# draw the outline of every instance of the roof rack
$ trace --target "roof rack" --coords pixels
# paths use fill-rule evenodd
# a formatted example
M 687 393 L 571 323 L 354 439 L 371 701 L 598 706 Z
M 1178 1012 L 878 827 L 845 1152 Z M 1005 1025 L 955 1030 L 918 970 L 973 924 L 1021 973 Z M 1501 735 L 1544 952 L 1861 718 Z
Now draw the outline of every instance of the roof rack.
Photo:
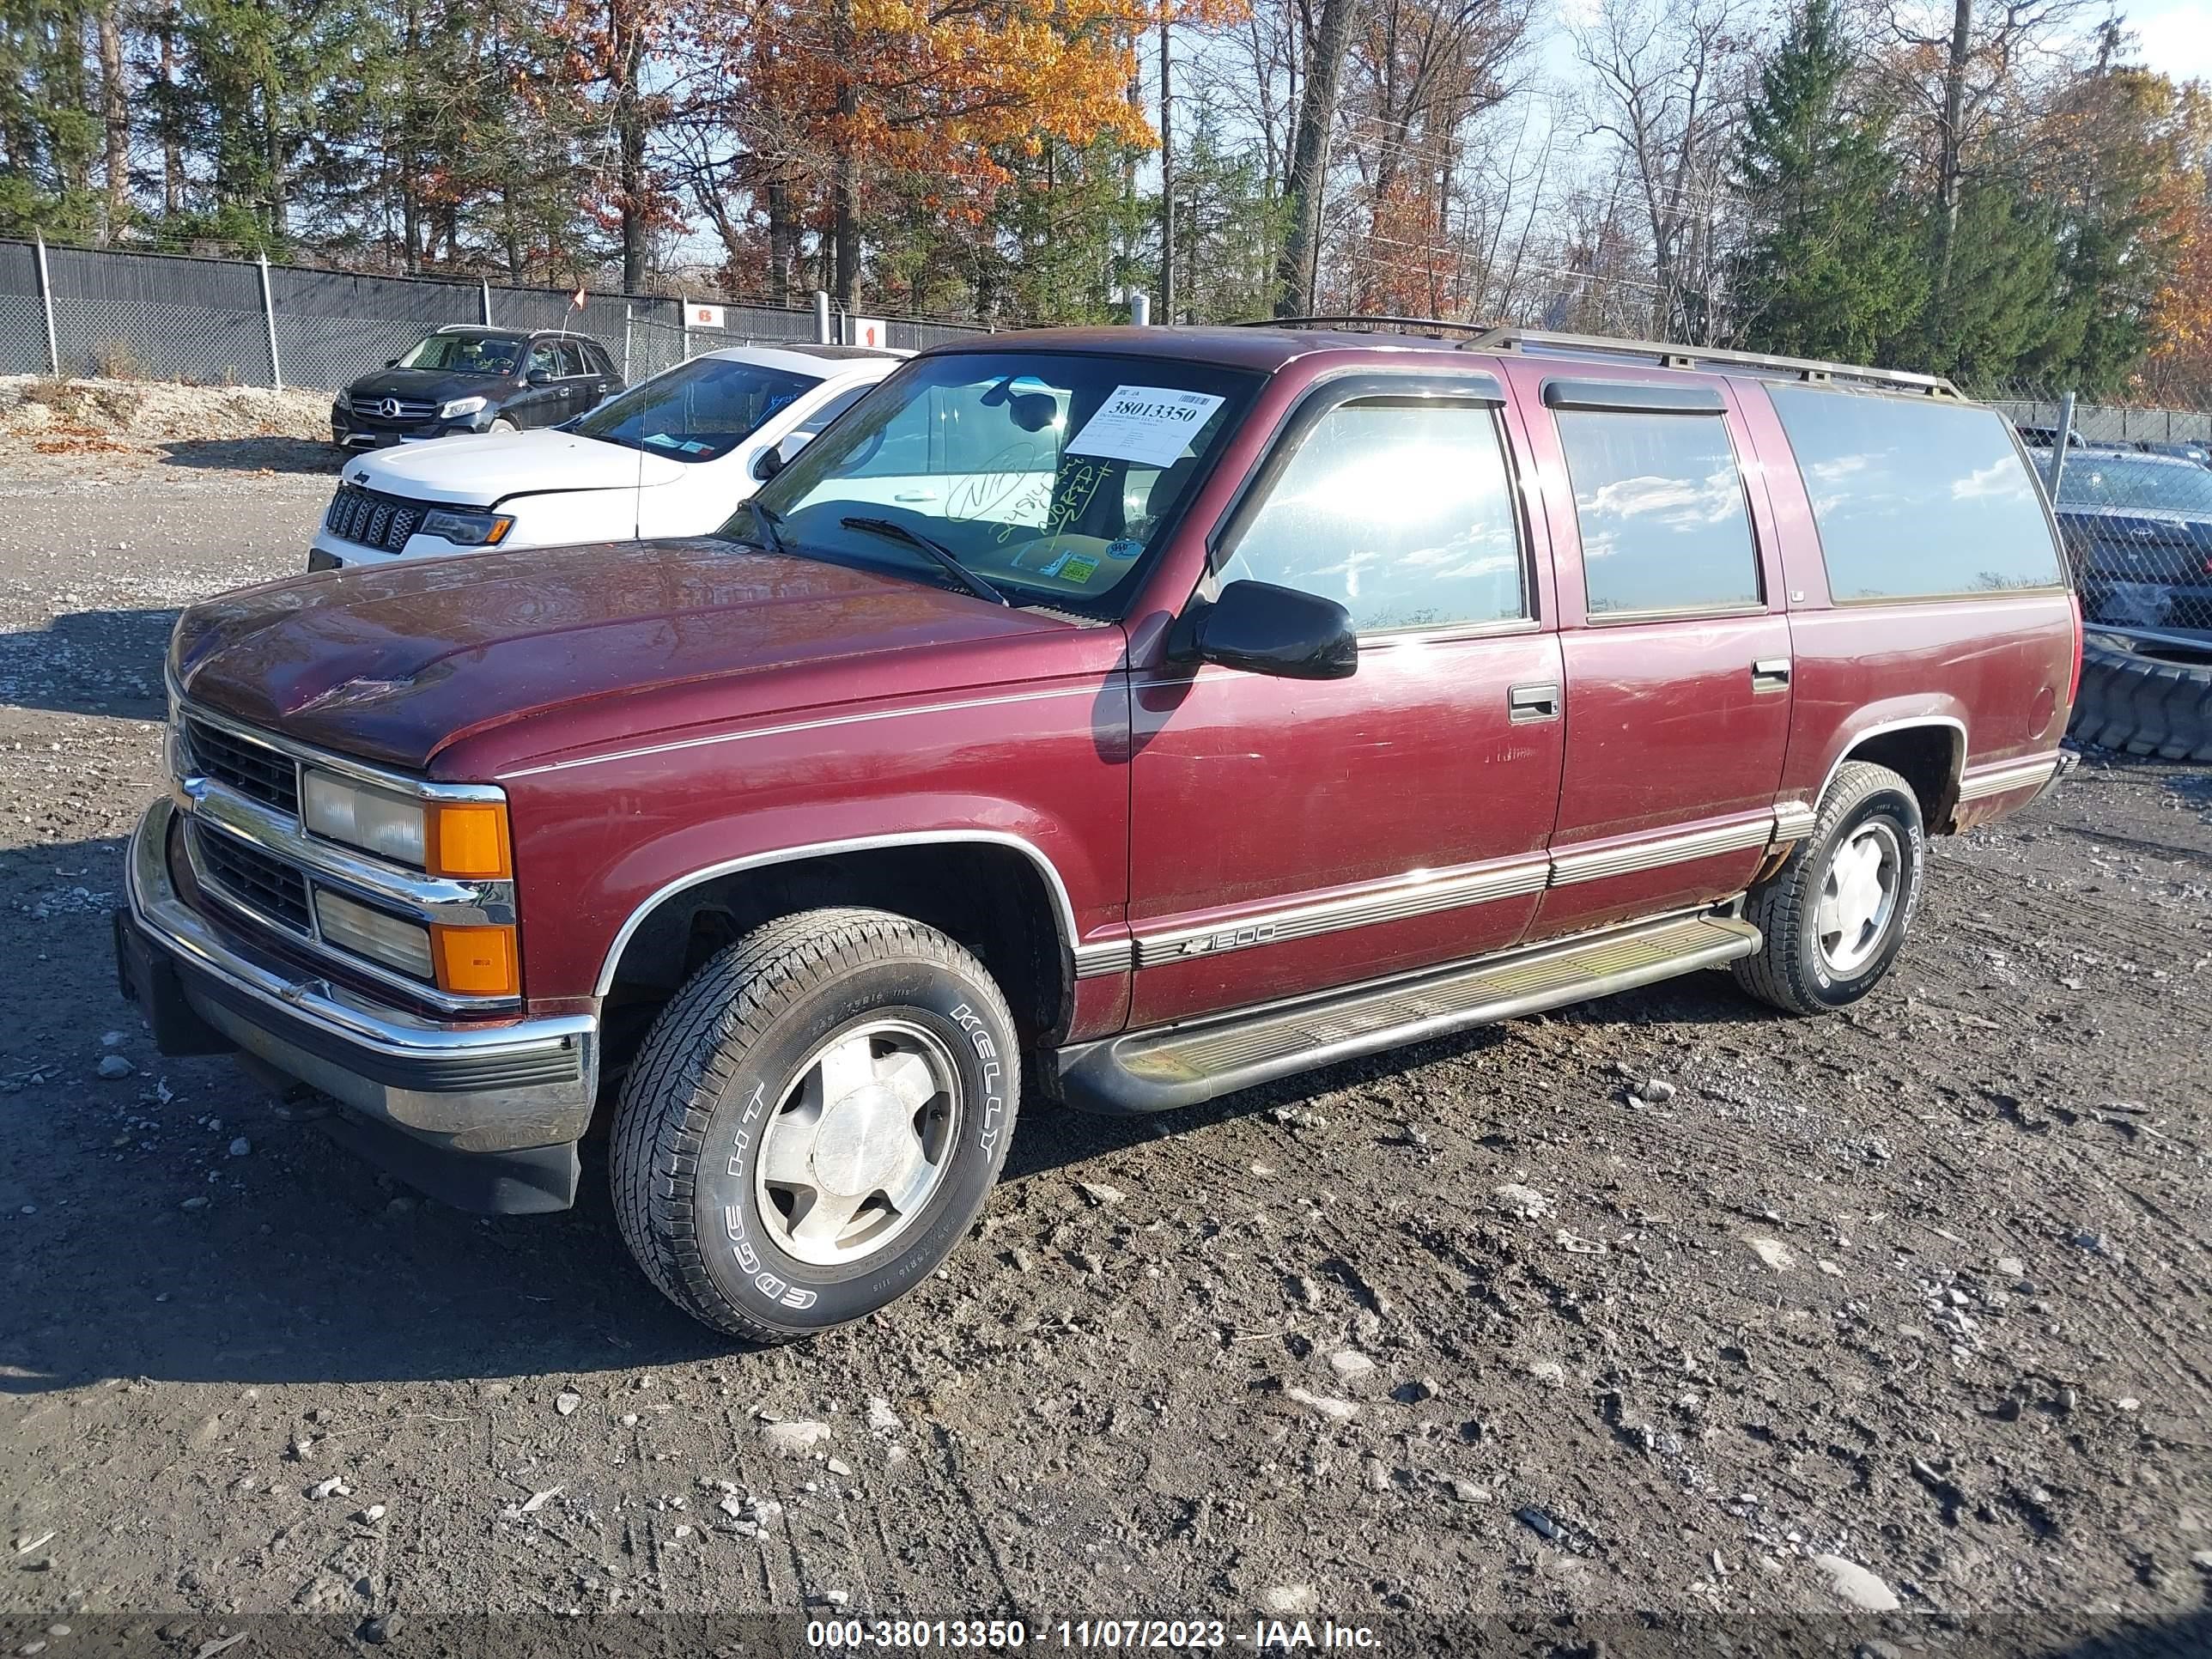
M 1442 331 L 1474 334 L 1492 331 L 1492 325 L 1390 315 L 1346 314 L 1343 315 L 1304 315 L 1241 319 L 1227 325 L 1245 328 L 1325 329 L 1361 328 L 1380 331 L 1411 331 L 1433 334 Z
M 1662 367 L 1690 370 L 1705 365 L 1750 369 L 1811 383 L 1856 382 L 1933 397 L 1963 400 L 1963 395 L 1948 379 L 1935 375 L 1749 351 L 1585 336 L 1508 326 L 1487 328 L 1458 347 L 1462 350 L 1518 352 L 1534 349 L 1568 356 L 1602 356 L 1656 360 Z

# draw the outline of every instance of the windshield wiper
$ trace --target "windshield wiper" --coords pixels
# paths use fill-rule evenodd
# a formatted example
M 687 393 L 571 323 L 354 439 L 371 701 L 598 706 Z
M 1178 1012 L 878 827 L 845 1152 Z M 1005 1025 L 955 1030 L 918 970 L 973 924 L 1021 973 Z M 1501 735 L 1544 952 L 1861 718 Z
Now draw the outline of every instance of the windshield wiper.
M 974 595 L 1012 609 L 1012 601 L 986 579 L 967 568 L 945 546 L 897 521 L 877 517 L 848 516 L 840 520 L 845 528 L 867 532 L 907 543 L 932 557 Z
M 782 535 L 781 514 L 755 501 L 747 502 L 756 520 L 766 532 L 773 551 L 787 556 L 790 550 Z

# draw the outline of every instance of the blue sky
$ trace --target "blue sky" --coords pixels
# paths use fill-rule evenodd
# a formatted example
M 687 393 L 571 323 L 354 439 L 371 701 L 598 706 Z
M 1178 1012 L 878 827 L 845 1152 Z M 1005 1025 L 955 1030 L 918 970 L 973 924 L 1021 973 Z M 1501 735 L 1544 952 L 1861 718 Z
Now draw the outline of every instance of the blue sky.
M 2148 66 L 2177 80 L 2202 79 L 2212 83 L 2212 9 L 2203 0 L 2154 0 L 2154 3 L 2129 9 L 2125 15 L 2129 25 L 2140 38 L 2142 58 Z

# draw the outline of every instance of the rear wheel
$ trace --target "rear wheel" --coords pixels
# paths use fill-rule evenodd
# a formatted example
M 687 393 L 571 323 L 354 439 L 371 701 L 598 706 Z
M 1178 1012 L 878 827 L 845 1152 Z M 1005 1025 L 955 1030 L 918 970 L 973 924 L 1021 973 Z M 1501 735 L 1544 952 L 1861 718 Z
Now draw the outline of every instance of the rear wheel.
M 1778 871 L 1751 892 L 1745 916 L 1760 928 L 1765 941 L 1759 952 L 1731 964 L 1738 982 L 1755 997 L 1790 1012 L 1808 1015 L 1830 1012 L 1860 1000 L 1886 974 L 1902 946 L 1918 897 L 1925 861 L 1925 836 L 1918 801 L 1906 781 L 1886 767 L 1851 761 L 1840 768 L 1820 805 L 1812 833 L 1799 843 Z
M 975 1218 L 1003 1164 L 1018 1098 L 1018 1042 L 1003 997 L 979 961 L 942 933 L 889 912 L 840 908 L 805 912 L 762 927 L 708 962 L 664 1009 L 641 1048 L 617 1105 L 610 1157 L 616 1213 L 626 1244 L 664 1294 L 706 1324 L 754 1340 L 782 1341 L 863 1316 L 890 1303 L 943 1261 Z

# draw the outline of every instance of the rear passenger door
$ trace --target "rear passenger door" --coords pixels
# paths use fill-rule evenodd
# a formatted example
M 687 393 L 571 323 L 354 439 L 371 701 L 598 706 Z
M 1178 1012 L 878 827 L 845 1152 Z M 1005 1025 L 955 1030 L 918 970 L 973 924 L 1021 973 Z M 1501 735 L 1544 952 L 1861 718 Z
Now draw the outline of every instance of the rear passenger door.
M 1344 984 L 1514 945 L 1528 928 L 1542 884 L 1560 767 L 1559 645 L 1549 625 L 1540 539 L 1532 539 L 1505 441 L 1508 417 L 1497 380 L 1473 373 L 1447 376 L 1373 375 L 1324 382 L 1300 404 L 1215 543 L 1209 589 L 1248 579 L 1297 588 L 1345 605 L 1361 634 L 1357 672 L 1340 681 L 1300 681 L 1170 662 L 1133 674 L 1131 917 L 1139 947 L 1130 1023 L 1140 1026 Z
M 1583 380 L 1521 367 L 1516 386 L 1542 406 L 1529 420 L 1545 462 L 1547 501 L 1559 558 L 1566 731 L 1564 777 L 1552 847 L 1553 872 L 1533 932 L 1548 937 L 1733 895 L 1751 882 L 1771 841 L 1791 711 L 1790 630 L 1765 495 L 1748 487 L 1725 382 Z

